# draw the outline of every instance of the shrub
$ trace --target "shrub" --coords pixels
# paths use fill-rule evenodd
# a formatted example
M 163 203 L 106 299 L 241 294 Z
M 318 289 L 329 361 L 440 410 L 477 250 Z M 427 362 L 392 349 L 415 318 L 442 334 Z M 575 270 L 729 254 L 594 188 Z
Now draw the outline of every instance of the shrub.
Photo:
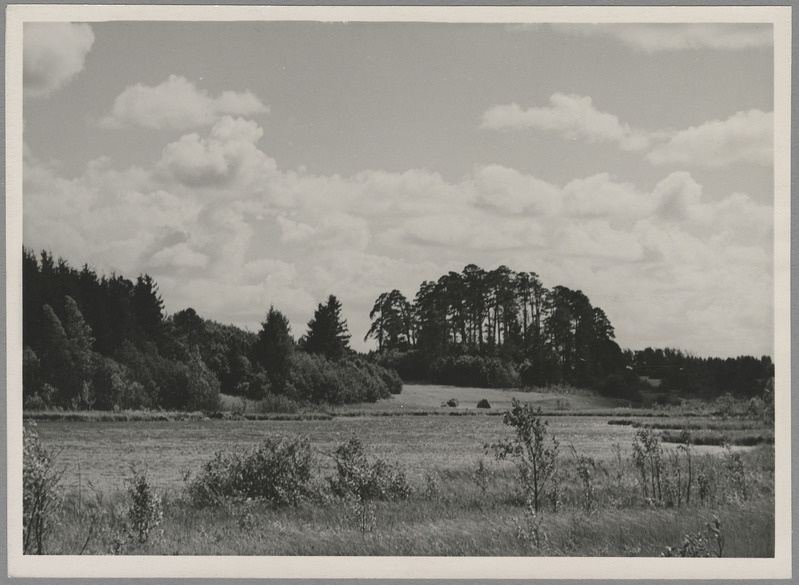
M 505 413 L 503 420 L 505 425 L 513 427 L 515 434 L 513 438 L 486 445 L 486 448 L 494 451 L 497 460 L 512 459 L 515 463 L 527 497 L 532 502 L 535 513 L 539 511 L 540 501 L 547 483 L 554 475 L 557 469 L 559 443 L 553 436 L 551 442 L 547 441 L 547 432 L 548 422 L 543 419 L 540 407 L 536 410 L 529 404 L 522 404 L 514 397 L 511 410 Z
M 187 477 L 187 490 L 191 501 L 200 506 L 216 504 L 220 500 L 226 498 L 250 498 L 262 500 L 275 507 L 290 505 L 297 506 L 301 500 L 311 495 L 313 459 L 309 440 L 305 438 L 289 438 L 281 436 L 269 436 L 259 445 L 242 453 L 227 453 L 217 452 L 212 459 L 206 462 L 197 476 L 193 478 Z
M 292 414 L 299 411 L 300 405 L 293 400 L 285 396 L 266 393 L 260 401 L 256 405 L 257 411 L 261 413 L 279 413 Z
M 446 406 L 451 407 L 457 407 L 459 404 L 458 400 L 453 398 L 448 400 L 447 399 Z
M 334 455 L 336 462 L 336 474 L 328 479 L 331 490 L 334 494 L 340 497 L 354 497 L 358 500 L 397 500 L 409 498 L 412 491 L 404 470 L 397 463 L 391 463 L 379 458 L 373 461 L 369 460 L 366 455 L 362 443 L 359 438 L 353 436 L 348 441 L 337 448 Z
M 639 472 L 640 476 L 644 500 L 662 502 L 662 487 L 661 478 L 663 467 L 662 457 L 663 453 L 659 435 L 649 428 L 642 428 L 637 431 L 633 441 L 633 461 Z
M 153 489 L 145 472 L 134 468 L 132 478 L 129 479 L 128 496 L 131 502 L 128 511 L 128 519 L 130 523 L 131 536 L 137 539 L 140 544 L 144 544 L 149 540 L 150 534 L 163 523 L 163 511 L 161 498 Z
M 623 372 L 610 375 L 603 379 L 596 387 L 598 393 L 603 396 L 619 398 L 636 402 L 642 402 L 641 388 L 646 388 L 648 384 L 644 382 L 634 373 L 630 371 Z
M 480 400 L 477 404 L 477 408 L 489 409 L 491 408 L 490 404 L 488 400 L 484 398 Z
M 64 470 L 55 470 L 54 463 L 56 455 L 42 444 L 35 428 L 35 423 L 31 422 L 23 430 L 23 554 L 44 554 L 46 540 L 54 525 L 61 502 L 61 495 L 59 484 Z

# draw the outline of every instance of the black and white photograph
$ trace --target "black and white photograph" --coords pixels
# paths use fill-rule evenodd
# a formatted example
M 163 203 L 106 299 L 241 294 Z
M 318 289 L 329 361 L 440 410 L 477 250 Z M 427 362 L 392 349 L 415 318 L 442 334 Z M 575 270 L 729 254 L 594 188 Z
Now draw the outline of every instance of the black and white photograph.
M 791 7 L 274 7 L 29 5 L 7 7 L 6 202 L 8 565 L 12 577 L 609 578 L 783 578 L 791 575 L 790 428 L 790 98 Z

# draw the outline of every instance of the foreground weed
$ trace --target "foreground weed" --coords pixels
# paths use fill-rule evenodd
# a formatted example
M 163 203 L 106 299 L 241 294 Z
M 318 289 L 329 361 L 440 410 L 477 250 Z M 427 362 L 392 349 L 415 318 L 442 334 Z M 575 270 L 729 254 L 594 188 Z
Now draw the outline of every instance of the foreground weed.
M 36 431 L 35 424 L 31 422 L 23 431 L 23 554 L 45 554 L 45 543 L 56 522 L 62 500 L 62 495 L 59 484 L 64 471 L 55 469 L 54 464 L 57 455 L 42 444 Z
M 681 434 L 681 443 L 678 447 L 678 453 L 683 453 L 686 459 L 687 467 L 687 473 L 685 495 L 686 505 L 690 505 L 692 487 L 693 487 L 694 472 L 693 467 L 693 438 L 690 432 L 683 430 Z
M 425 477 L 425 487 L 422 495 L 425 499 L 432 500 L 439 500 L 442 496 L 439 482 L 435 475 L 426 472 Z
M 516 518 L 513 520 L 515 527 L 515 531 L 516 537 L 524 543 L 528 549 L 540 554 L 544 551 L 548 543 L 548 536 L 543 526 L 543 516 L 537 512 L 533 499 L 528 499 L 525 506 L 523 515 L 521 519 Z
M 633 441 L 633 461 L 639 473 L 644 500 L 650 503 L 661 503 L 663 498 L 662 491 L 663 452 L 658 434 L 648 428 L 642 428 L 637 431 Z
M 343 498 L 345 515 L 349 521 L 355 525 L 363 537 L 368 532 L 374 531 L 377 526 L 377 518 L 374 501 L 367 499 L 362 499 L 353 494 L 349 494 Z
M 683 541 L 679 546 L 669 547 L 659 556 L 663 557 L 696 557 L 701 558 L 716 557 L 721 558 L 723 553 L 724 543 L 724 538 L 722 531 L 721 523 L 718 517 L 714 515 L 713 520 L 706 523 L 704 529 L 694 534 L 687 534 L 683 537 Z
M 572 445 L 571 448 L 574 458 L 581 489 L 580 496 L 580 502 L 582 510 L 589 515 L 595 510 L 595 492 L 593 479 L 596 468 L 595 460 L 591 457 L 578 453 Z
M 146 473 L 133 467 L 132 471 L 133 475 L 129 480 L 128 495 L 130 502 L 127 515 L 130 523 L 131 537 L 141 544 L 146 544 L 150 538 L 151 534 L 161 526 L 164 517 L 161 497 L 155 491 L 151 485 Z
M 731 490 L 728 495 L 728 499 L 734 500 L 739 499 L 743 501 L 747 501 L 749 495 L 748 482 L 743 460 L 740 454 L 732 451 L 731 447 L 725 443 L 725 448 L 724 465 L 727 479 L 729 483 Z
M 471 479 L 477 486 L 480 491 L 480 504 L 485 501 L 490 482 L 490 473 L 486 466 L 484 461 L 481 459 L 477 461 L 474 469 L 470 475 Z

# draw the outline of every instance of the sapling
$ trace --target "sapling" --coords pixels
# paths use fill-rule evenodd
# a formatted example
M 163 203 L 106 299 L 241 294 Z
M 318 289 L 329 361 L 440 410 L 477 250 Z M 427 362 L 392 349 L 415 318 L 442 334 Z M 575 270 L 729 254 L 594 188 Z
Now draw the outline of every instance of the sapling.
M 526 496 L 532 503 L 534 511 L 539 513 L 541 497 L 545 492 L 546 484 L 553 476 L 557 469 L 559 442 L 553 437 L 547 441 L 548 421 L 544 420 L 540 407 L 535 411 L 530 404 L 523 404 L 514 397 L 511 410 L 505 413 L 503 420 L 504 424 L 513 428 L 515 432 L 513 438 L 486 445 L 486 449 L 491 449 L 498 460 L 511 459 L 516 465 Z

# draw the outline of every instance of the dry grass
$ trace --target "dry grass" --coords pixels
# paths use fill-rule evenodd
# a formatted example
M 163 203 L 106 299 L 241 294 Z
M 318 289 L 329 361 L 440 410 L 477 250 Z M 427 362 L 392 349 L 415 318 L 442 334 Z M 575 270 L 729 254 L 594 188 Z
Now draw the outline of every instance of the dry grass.
M 774 549 L 773 478 L 768 481 L 773 450 L 763 448 L 745 456 L 753 498 L 743 501 L 731 496 L 679 508 L 648 507 L 637 495 L 636 481 L 626 476 L 619 485 L 611 461 L 597 472 L 597 497 L 601 504 L 592 514 L 581 510 L 575 491 L 567 485 L 559 511 L 543 510 L 540 527 L 543 538 L 539 546 L 518 536 L 516 526 L 522 519 L 522 509 L 513 473 L 506 467 L 490 462 L 488 491 L 482 492 L 468 470 L 439 472 L 435 493 L 427 493 L 418 481 L 411 500 L 374 503 L 374 529 L 362 533 L 341 501 L 325 495 L 294 508 L 273 509 L 261 503 L 249 501 L 232 502 L 213 508 L 196 508 L 176 490 L 170 490 L 164 499 L 164 535 L 146 544 L 123 539 L 126 503 L 123 494 L 87 496 L 79 502 L 74 493 L 65 504 L 65 516 L 51 550 L 57 554 L 108 554 L 121 539 L 123 554 L 231 555 L 382 555 L 512 556 L 523 555 L 568 556 L 658 556 L 668 546 L 679 544 L 684 534 L 699 532 L 715 514 L 720 518 L 724 536 L 724 556 L 773 556 Z M 569 462 L 564 462 L 567 478 L 572 471 Z M 721 465 L 717 457 L 706 462 Z
M 148 470 L 154 486 L 164 497 L 164 536 L 152 544 L 123 543 L 124 554 L 343 555 L 552 555 L 595 556 L 656 555 L 679 543 L 684 534 L 696 532 L 717 513 L 725 529 L 726 556 L 771 556 L 774 550 L 774 447 L 735 450 L 743 459 L 749 499 L 741 500 L 726 484 L 710 498 L 680 508 L 650 507 L 641 498 L 637 473 L 629 457 L 636 428 L 631 425 L 610 425 L 609 419 L 630 418 L 645 424 L 692 428 L 716 425 L 724 431 L 761 423 L 745 419 L 721 421 L 686 410 L 642 411 L 619 409 L 604 399 L 568 394 L 406 385 L 403 394 L 374 404 L 336 407 L 323 419 L 288 420 L 129 420 L 100 425 L 97 418 L 40 421 L 37 428 L 44 443 L 61 449 L 58 464 L 65 467 L 63 483 L 68 494 L 52 549 L 56 553 L 108 554 L 125 529 L 125 479 L 132 463 Z M 325 495 L 294 508 L 273 510 L 260 503 L 232 502 L 217 508 L 198 509 L 185 499 L 183 471 L 195 471 L 216 451 L 237 451 L 260 443 L 266 434 L 309 436 L 316 459 L 319 486 L 333 468 L 332 451 L 352 435 L 358 435 L 371 454 L 404 465 L 416 494 L 408 501 L 375 503 L 375 529 L 362 534 L 340 501 Z M 483 446 L 510 434 L 501 417 L 478 412 L 476 402 L 488 398 L 494 414 L 508 408 L 513 397 L 541 405 L 548 412 L 549 430 L 562 443 L 562 506 L 557 512 L 547 508 L 540 526 L 546 542 L 538 547 L 518 537 L 516 523 L 523 521 L 522 504 L 512 466 L 491 461 Z M 580 504 L 580 483 L 569 447 L 596 460 L 593 511 L 587 514 Z M 694 464 L 711 472 L 718 482 L 724 481 L 724 451 L 716 447 L 696 446 Z M 490 480 L 484 493 L 473 477 L 479 459 L 485 462 Z M 668 463 L 677 451 L 673 445 L 663 445 Z M 440 406 L 450 398 L 458 399 L 458 407 Z

